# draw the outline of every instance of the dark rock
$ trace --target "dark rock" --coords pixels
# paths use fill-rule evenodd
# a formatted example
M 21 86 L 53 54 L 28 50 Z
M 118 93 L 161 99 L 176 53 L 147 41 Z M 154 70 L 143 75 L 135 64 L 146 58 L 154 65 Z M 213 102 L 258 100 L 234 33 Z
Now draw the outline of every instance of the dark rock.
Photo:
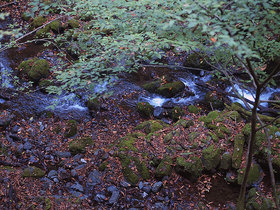
M 56 170 L 52 170 L 48 173 L 47 177 L 48 175 L 48 178 L 53 179 L 58 177 L 58 174 Z
M 86 193 L 90 193 L 93 190 L 94 186 L 95 186 L 101 183 L 101 176 L 98 170 L 94 169 L 89 175 L 86 183 Z
M 61 180 L 69 179 L 70 177 L 70 173 L 69 175 L 68 171 L 64 170 L 66 169 L 60 168 L 58 170 L 58 178 Z
M 21 128 L 17 125 L 15 125 L 11 130 L 12 135 L 13 134 L 17 134 Z
M 136 107 L 138 112 L 142 117 L 146 118 L 150 118 L 152 116 L 154 109 L 154 107 L 147 102 L 139 102 Z
M 23 141 L 23 139 L 17 135 L 15 134 L 10 134 L 9 137 L 13 139 L 15 141 Z
M 147 193 L 150 193 L 152 189 L 152 188 L 149 182 L 144 182 L 144 184 L 142 190 Z
M 11 122 L 14 116 L 14 114 L 13 116 L 10 112 L 6 111 L 3 111 L 0 115 L 0 127 L 4 127 L 4 128 L 8 126 Z
M 162 203 L 158 202 L 154 204 L 153 208 L 156 209 L 167 210 L 168 208 Z
M 144 187 L 142 186 L 144 186 L 142 181 L 138 183 L 140 184 L 138 186 L 140 190 Z
M 131 184 L 123 180 L 123 181 L 120 182 L 120 184 L 121 186 L 126 188 L 131 186 Z
M 23 144 L 19 144 L 17 147 L 17 151 L 18 153 L 22 153 L 23 149 Z
M 152 192 L 156 193 L 159 192 L 160 188 L 164 185 L 163 184 L 162 182 L 156 182 L 152 187 Z
M 72 169 L 71 172 L 71 176 L 73 177 L 77 177 L 78 175 L 77 171 L 74 169 Z

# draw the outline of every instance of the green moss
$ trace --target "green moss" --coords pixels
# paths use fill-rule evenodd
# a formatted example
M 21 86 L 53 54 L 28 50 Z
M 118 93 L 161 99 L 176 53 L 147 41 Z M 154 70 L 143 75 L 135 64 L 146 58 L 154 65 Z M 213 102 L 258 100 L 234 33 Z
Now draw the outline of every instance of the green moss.
M 30 71 L 32 66 L 34 62 L 34 59 L 31 59 L 21 62 L 19 66 L 18 65 L 18 69 L 23 73 L 26 74 Z
M 41 78 L 45 78 L 49 76 L 49 64 L 46 60 L 42 59 L 37 59 L 33 64 L 30 70 L 27 74 L 30 80 L 35 81 L 33 82 L 38 82 Z
M 153 133 L 164 128 L 168 126 L 167 124 L 162 121 L 158 120 L 148 120 L 150 121 L 146 121 L 142 123 L 135 127 L 137 128 L 134 129 L 139 130 L 144 130 L 144 131 L 146 134 Z
M 32 167 L 25 168 L 23 172 L 22 173 L 22 177 L 29 177 L 40 178 L 44 176 L 45 175 L 45 171 L 44 171 L 41 169 L 34 166 L 30 166 Z
M 105 161 L 99 165 L 99 171 L 105 171 L 108 167 L 108 161 Z
M 56 20 L 47 25 L 51 30 L 55 32 L 59 32 L 61 27 L 61 22 L 58 20 Z
M 117 146 L 118 148 L 119 146 L 119 151 L 133 151 L 137 152 L 138 150 L 134 145 L 134 144 L 136 140 L 137 139 L 133 137 L 128 135 L 128 136 L 123 137 L 118 140 L 120 141 Z
M 168 83 L 162 85 L 157 89 L 157 93 L 163 96 L 170 98 L 175 96 L 179 93 L 183 91 L 185 88 L 185 86 L 183 82 L 179 81 L 176 81 Z
M 201 118 L 201 122 L 202 121 L 206 123 L 211 123 L 216 119 L 218 118 L 220 112 L 218 111 L 213 111 L 209 112 L 205 118 Z
M 134 158 L 129 156 L 126 154 L 121 153 L 120 152 L 119 157 L 122 167 L 123 174 L 127 181 L 134 185 L 136 185 L 138 183 L 139 179 L 138 175 L 131 169 L 131 166 L 134 162 Z
M 156 178 L 160 178 L 160 179 L 164 177 L 165 176 L 170 176 L 172 172 L 172 164 L 173 162 L 171 157 L 167 157 L 163 159 L 157 167 L 155 172 L 155 176 Z
M 45 79 L 43 81 L 42 79 L 39 83 L 39 87 L 42 92 L 47 92 L 47 89 L 48 87 L 53 85 L 53 82 L 49 80 Z
M 31 14 L 27 12 L 24 12 L 22 15 L 22 20 L 27 21 L 29 21 L 31 18 Z
M 85 153 L 86 151 L 86 147 L 90 145 L 93 145 L 94 143 L 92 139 L 93 138 L 88 137 L 84 137 L 80 139 L 76 139 L 69 143 L 69 150 L 73 156 L 74 155 L 81 153 Z
M 48 198 L 46 198 L 45 201 L 45 210 L 48 210 L 52 208 L 52 204 L 50 199 Z
M 204 68 L 208 67 L 207 62 L 206 64 L 205 58 L 207 59 L 207 55 L 206 57 L 203 57 L 196 53 L 192 53 L 190 54 L 189 54 L 185 62 L 184 63 L 185 66 L 193 67 L 197 67 Z
M 174 127 L 178 126 L 182 126 L 184 128 L 188 128 L 194 125 L 194 124 L 193 120 L 191 120 L 179 119 L 174 125 Z
M 152 93 L 156 93 L 157 92 L 157 88 L 159 88 L 161 82 L 162 81 L 159 80 L 155 81 L 149 82 L 143 85 L 142 87 L 146 90 Z
M 177 156 L 175 169 L 177 173 L 183 176 L 187 177 L 191 180 L 194 181 L 199 177 L 202 175 L 203 168 L 202 167 L 202 162 L 200 158 L 195 156 L 192 157 L 187 159 L 186 159 L 183 157 L 178 157 Z
M 67 127 L 65 132 L 64 135 L 65 138 L 70 138 L 76 135 L 77 133 L 77 122 L 74 120 L 69 120 L 67 123 Z
M 74 19 L 71 19 L 67 21 L 67 25 L 71 28 L 74 29 L 75 28 L 79 28 L 80 26 L 80 25 L 79 21 Z
M 191 113 L 198 114 L 200 111 L 200 109 L 193 105 L 189 105 L 188 107 L 188 111 Z
M 47 20 L 47 19 L 41 16 L 37 16 L 39 17 L 34 18 L 30 25 L 30 29 L 33 30 L 36 28 L 37 28 L 43 25 Z
M 48 33 L 50 32 L 50 28 L 46 26 L 47 27 L 42 28 L 36 32 L 36 36 L 34 37 L 39 38 L 44 38 L 48 37 Z
M 144 180 L 150 179 L 150 173 L 146 164 L 144 163 L 146 162 L 141 162 L 137 159 L 135 159 L 137 170 L 140 174 L 141 176 Z
M 172 117 L 173 121 L 177 121 L 178 120 L 185 114 L 183 109 L 181 107 L 177 106 L 176 106 L 172 109 L 171 114 L 171 119 Z
M 180 135 L 180 129 L 175 129 L 177 130 L 174 130 L 170 132 L 164 136 L 164 143 L 168 143 L 175 137 L 179 137 Z
M 232 167 L 236 169 L 240 169 L 239 168 L 241 164 L 243 152 L 243 148 L 245 140 L 243 135 L 241 134 L 239 134 L 235 136 L 234 143 L 234 149 L 232 157 Z
M 152 137 L 155 137 L 161 135 L 158 133 L 149 133 L 145 138 L 146 141 L 149 142 L 150 142 Z
M 208 134 L 211 138 L 213 141 L 217 143 L 219 139 L 218 138 L 216 134 L 210 131 L 209 130 Z
M 212 93 L 214 92 L 209 91 L 211 92 L 206 93 L 205 97 L 204 99 L 206 103 L 210 103 L 209 104 L 212 108 L 221 110 L 224 109 L 225 105 L 221 97 L 220 97 L 215 94 Z
M 228 112 L 227 112 L 223 115 L 226 117 L 231 118 L 229 119 L 233 120 L 237 122 L 240 122 L 241 120 L 242 119 L 240 114 L 236 111 L 230 111 Z
M 188 134 L 188 141 L 193 143 L 194 142 L 196 138 L 200 136 L 200 133 L 196 132 L 192 132 Z
M 137 103 L 137 107 L 136 105 L 137 110 L 142 117 L 146 118 L 150 118 L 153 114 L 154 109 L 152 105 L 151 105 L 147 102 L 141 102 Z
M 218 168 L 225 170 L 229 170 L 231 168 L 232 162 L 232 157 L 230 153 L 226 152 L 222 155 L 221 160 L 220 167 Z
M 219 165 L 220 161 L 221 152 L 219 148 L 215 148 L 214 145 L 212 145 L 202 151 L 203 162 L 204 166 L 207 170 L 212 170 L 216 168 Z
M 260 181 L 261 179 L 261 169 L 259 165 L 255 163 L 251 166 L 249 173 L 247 181 L 247 186 L 251 186 L 251 185 Z M 244 170 L 246 169 L 242 168 L 244 169 L 239 169 L 238 172 L 238 184 L 241 185 L 244 175 Z

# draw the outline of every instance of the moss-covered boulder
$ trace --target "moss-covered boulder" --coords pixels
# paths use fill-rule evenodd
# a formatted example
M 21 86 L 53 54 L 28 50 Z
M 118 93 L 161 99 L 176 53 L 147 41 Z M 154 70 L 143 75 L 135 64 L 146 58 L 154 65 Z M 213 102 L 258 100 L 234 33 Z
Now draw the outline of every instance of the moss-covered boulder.
M 209 60 L 209 59 L 207 55 L 202 56 L 200 53 L 196 53 L 194 52 L 190 54 L 189 54 L 183 64 L 185 66 L 189 67 L 204 68 L 208 68 L 210 67 L 204 59 Z
M 30 166 L 30 167 L 25 168 L 22 173 L 22 177 L 29 177 L 40 178 L 44 176 L 45 175 L 45 171 L 39 168 L 34 166 Z
M 194 124 L 193 120 L 191 120 L 179 119 L 174 125 L 174 127 L 178 126 L 182 126 L 184 128 L 188 128 L 194 125 Z
M 30 30 L 34 30 L 34 29 L 39 27 L 43 25 L 47 20 L 46 18 L 42 16 L 38 16 L 37 18 L 36 16 L 30 24 Z
M 65 138 L 70 138 L 76 135 L 77 133 L 77 127 L 78 123 L 74 120 L 69 120 L 67 123 L 67 125 L 64 135 Z
M 100 103 L 98 98 L 91 98 L 93 99 L 89 99 L 86 104 L 86 105 L 90 111 L 91 112 L 96 112 L 100 111 Z
M 206 125 L 210 124 L 217 119 L 220 113 L 219 111 L 212 111 L 208 113 L 207 116 L 200 117 L 199 120 L 204 122 Z
M 173 162 L 171 157 L 167 157 L 163 159 L 157 167 L 155 173 L 155 177 L 160 179 L 166 176 L 170 176 L 172 172 L 172 166 Z
M 250 186 L 254 184 L 258 184 L 262 179 L 263 177 L 263 173 L 261 168 L 259 164 L 255 163 L 254 162 L 251 166 L 248 177 L 247 182 L 247 186 Z M 241 185 L 243 180 L 244 174 L 245 169 L 243 168 L 238 170 L 238 178 L 237 180 L 239 185 Z
M 36 33 L 35 37 L 38 38 L 45 38 L 51 35 L 49 34 L 50 30 L 49 27 L 45 26 L 47 27 L 44 27 L 38 30 Z
M 211 171 L 209 170 L 214 170 L 218 166 L 220 162 L 220 158 L 221 154 L 220 148 L 215 148 L 214 145 L 212 145 L 202 151 L 202 161 L 204 166 L 206 170 Z
M 180 129 L 176 129 L 170 132 L 164 136 L 164 143 L 168 143 L 175 137 L 179 137 L 181 132 L 180 133 Z
M 171 117 L 173 121 L 177 121 L 178 120 L 185 114 L 184 110 L 180 107 L 179 106 L 175 106 L 172 110 L 171 113 Z
M 157 93 L 165 97 L 169 98 L 173 97 L 177 95 L 185 89 L 185 86 L 183 82 L 179 81 L 175 81 L 173 82 L 167 83 L 162 85 L 157 89 Z
M 71 19 L 67 21 L 66 25 L 67 27 L 73 29 L 81 27 L 80 26 L 80 22 L 79 21 L 74 19 Z
M 191 180 L 192 181 L 196 181 L 202 174 L 203 168 L 201 159 L 198 157 L 194 156 L 190 158 L 186 159 L 185 158 L 180 156 L 181 157 L 177 157 L 176 162 L 175 171 L 179 174 Z
M 188 141 L 193 143 L 197 137 L 198 138 L 200 135 L 200 133 L 194 131 L 188 134 Z
M 141 116 L 145 118 L 149 118 L 153 115 L 154 107 L 147 102 L 139 102 L 136 107 L 138 112 Z
M 200 111 L 201 110 L 197 107 L 193 105 L 189 105 L 188 107 L 188 111 L 191 113 L 198 114 Z
M 51 30 L 56 33 L 60 33 L 61 31 L 62 25 L 60 21 L 58 20 L 56 20 L 47 25 L 47 27 Z
M 48 77 L 50 72 L 49 71 L 49 62 L 44 59 L 33 58 L 26 61 L 21 62 L 18 68 L 21 72 L 27 75 L 30 80 L 34 82 L 38 82 L 40 79 Z
M 147 83 L 142 86 L 144 89 L 152 93 L 156 93 L 168 98 L 174 97 L 175 96 L 182 92 L 185 88 L 185 86 L 183 82 L 179 81 L 163 81 L 163 79 L 160 79 L 155 81 L 149 82 Z
M 86 147 L 89 146 L 90 146 L 94 144 L 93 139 L 89 137 L 82 137 L 84 138 L 76 139 L 75 139 L 69 143 L 69 150 L 73 156 L 74 155 L 81 153 L 85 153 L 86 151 Z
M 232 157 L 230 153 L 229 152 L 225 152 L 222 156 L 221 158 L 221 162 L 219 168 L 223 170 L 229 170 L 231 168 L 232 162 Z
M 245 141 L 244 135 L 240 134 L 237 134 L 234 139 L 234 149 L 232 157 L 232 167 L 236 169 L 239 169 L 241 164 L 243 152 L 243 149 Z
M 142 123 L 135 127 L 137 128 L 134 129 L 139 130 L 143 130 L 146 134 L 153 133 L 162 129 L 168 126 L 167 124 L 160 120 L 148 120 L 150 121 L 146 121 Z
M 138 150 L 134 145 L 137 139 L 138 138 L 131 136 L 133 135 L 128 135 L 124 137 L 123 137 L 118 140 L 119 144 L 118 142 L 117 146 L 119 149 L 119 151 L 132 151 L 137 152 Z

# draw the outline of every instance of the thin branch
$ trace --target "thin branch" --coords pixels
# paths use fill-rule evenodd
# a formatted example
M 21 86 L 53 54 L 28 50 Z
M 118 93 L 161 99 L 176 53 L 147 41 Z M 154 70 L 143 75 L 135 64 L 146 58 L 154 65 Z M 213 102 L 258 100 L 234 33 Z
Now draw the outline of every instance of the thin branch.
M 207 70 L 199 68 L 189 67 L 180 66 L 176 65 L 165 65 L 149 64 L 143 64 L 135 63 L 138 65 L 143 67 L 147 67 L 162 68 L 178 68 L 190 70 L 202 71 L 206 71 L 211 72 L 211 70 Z
M 12 2 L 1 5 L 0 4 L 0 8 L 2 8 L 8 6 L 12 4 L 16 4 L 16 1 L 14 1 Z

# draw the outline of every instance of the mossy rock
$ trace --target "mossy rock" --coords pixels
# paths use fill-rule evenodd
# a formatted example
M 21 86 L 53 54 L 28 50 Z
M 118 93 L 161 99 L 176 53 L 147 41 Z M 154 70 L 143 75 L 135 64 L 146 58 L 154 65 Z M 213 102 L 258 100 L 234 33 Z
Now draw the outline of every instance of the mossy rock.
M 123 137 L 118 140 L 120 142 L 117 145 L 117 146 L 119 149 L 119 151 L 132 151 L 137 152 L 138 150 L 134 145 L 135 141 L 136 143 L 136 138 L 130 135 L 126 135 L 128 136 Z
M 150 173 L 146 164 L 143 160 L 142 162 L 140 161 L 138 160 L 140 159 L 135 159 L 137 170 L 140 174 L 141 177 L 145 180 L 146 180 L 150 179 Z
M 185 89 L 185 86 L 183 82 L 179 81 L 175 81 L 173 82 L 167 83 L 162 85 L 157 89 L 157 93 L 165 97 L 169 98 L 173 97 L 177 95 Z
M 159 133 L 149 133 L 149 134 L 145 136 L 145 140 L 148 142 L 150 142 L 153 137 L 156 137 L 160 135 Z
M 199 120 L 205 122 L 207 124 L 211 123 L 217 119 L 220 113 L 219 111 L 215 110 L 216 111 L 212 111 L 207 114 L 207 116 L 200 117 Z
M 209 170 L 214 170 L 218 166 L 220 162 L 221 150 L 219 148 L 215 148 L 214 145 L 212 145 L 202 151 L 202 161 L 206 170 L 211 171 Z
M 81 27 L 80 26 L 80 22 L 79 21 L 74 19 L 69 19 L 71 20 L 68 20 L 66 24 L 69 28 L 73 29 Z
M 141 116 L 145 118 L 149 118 L 153 115 L 154 107 L 147 102 L 139 102 L 136 107 L 138 112 Z
M 251 186 L 251 185 L 259 183 L 262 179 L 262 170 L 258 163 L 253 163 L 250 169 L 247 181 L 247 186 Z M 244 174 L 245 169 L 243 168 L 238 170 L 238 178 L 237 180 L 239 185 L 241 185 L 243 180 Z
M 197 107 L 193 105 L 189 105 L 188 107 L 188 111 L 191 113 L 198 114 L 200 111 L 201 110 Z
M 47 25 L 47 27 L 53 31 L 54 32 L 59 33 L 61 31 L 62 25 L 60 21 L 58 20 L 56 20 Z
M 36 33 L 35 37 L 38 38 L 44 38 L 48 37 L 49 34 L 50 36 L 49 31 L 50 33 L 50 28 L 46 26 L 46 27 L 39 29 Z
M 194 125 L 194 124 L 193 120 L 191 120 L 179 119 L 174 125 L 174 127 L 178 126 L 182 126 L 184 128 L 188 128 Z
M 200 68 L 209 68 L 209 66 L 205 60 L 206 58 L 207 60 L 207 56 L 202 57 L 202 56 L 196 53 L 191 53 L 191 55 L 190 53 L 184 62 L 184 66 Z
M 223 170 L 229 170 L 231 168 L 232 162 L 232 156 L 229 152 L 225 152 L 222 156 L 221 158 L 221 162 L 219 168 Z
M 86 104 L 86 106 L 87 106 L 89 110 L 97 112 L 98 111 L 100 111 L 100 103 L 98 98 L 91 98 L 93 99 L 89 99 Z
M 23 73 L 26 74 L 30 71 L 33 64 L 35 60 L 39 59 L 37 58 L 33 58 L 35 59 L 31 59 L 24 61 L 23 61 L 19 64 L 18 69 L 19 70 Z
M 217 143 L 219 140 L 218 136 L 213 132 L 209 131 L 208 134 L 210 139 L 211 139 L 215 142 Z
M 45 204 L 45 210 L 50 210 L 52 207 L 52 203 L 50 199 L 49 198 L 45 198 L 45 202 L 44 200 Z
M 177 173 L 185 177 L 190 179 L 192 181 L 196 181 L 202 174 L 203 169 L 201 160 L 199 157 L 193 156 L 193 157 L 186 159 L 183 157 L 178 157 L 177 156 L 175 169 L 176 173 Z
M 67 127 L 65 132 L 64 135 L 65 138 L 70 138 L 76 135 L 77 133 L 77 122 L 74 120 L 69 120 L 67 123 Z
M 163 159 L 157 167 L 155 173 L 155 177 L 160 179 L 166 176 L 170 176 L 172 172 L 172 164 L 173 162 L 171 157 L 167 157 Z
M 84 137 L 82 138 L 73 140 L 73 141 L 69 143 L 69 150 L 73 156 L 74 155 L 81 153 L 85 153 L 86 151 L 86 147 L 94 144 L 93 140 L 91 139 L 93 138 L 88 137 Z
M 181 130 L 178 129 L 174 130 L 165 135 L 163 139 L 164 141 L 164 143 L 168 143 L 175 137 L 179 137 L 181 132 L 179 131 Z
M 228 111 L 230 112 L 226 112 L 225 111 L 224 116 L 234 121 L 239 122 L 243 119 L 242 118 L 240 114 L 238 113 L 240 112 L 234 111 Z
M 47 20 L 46 18 L 42 16 L 37 16 L 39 17 L 35 17 L 31 23 L 30 26 L 30 30 L 34 30 L 34 29 L 39 27 L 43 25 Z
M 171 117 L 173 121 L 177 121 L 185 114 L 184 110 L 180 107 L 179 106 L 175 106 L 172 110 L 171 113 Z
M 234 149 L 232 157 L 232 167 L 236 169 L 239 169 L 241 164 L 243 152 L 243 149 L 245 141 L 244 135 L 240 134 L 238 134 L 235 136 L 234 143 Z
M 135 129 L 138 130 L 144 130 L 144 131 L 146 134 L 153 133 L 162 129 L 166 127 L 168 127 L 168 125 L 162 121 L 158 120 L 148 120 L 150 121 L 146 121 L 138 125 L 137 125 Z
M 204 99 L 205 103 L 209 105 L 210 106 L 212 106 L 210 107 L 214 109 L 223 110 L 225 107 L 225 103 L 224 105 L 223 99 L 212 92 L 211 91 L 207 93 L 206 92 Z
M 39 168 L 34 166 L 30 166 L 30 167 L 25 168 L 23 172 L 22 173 L 22 177 L 29 177 L 40 178 L 44 176 L 45 175 L 45 171 Z
M 34 82 L 38 82 L 40 79 L 48 77 L 50 72 L 49 71 L 49 63 L 44 59 L 37 59 L 33 64 L 30 70 L 27 74 L 30 80 L 32 80 Z
M 188 134 L 188 141 L 193 143 L 197 137 L 198 138 L 200 135 L 200 133 L 196 132 L 192 132 Z
M 161 81 L 162 80 L 159 80 L 155 81 L 149 82 L 143 85 L 142 87 L 146 90 L 152 93 L 156 93 L 158 88 L 160 87 Z

